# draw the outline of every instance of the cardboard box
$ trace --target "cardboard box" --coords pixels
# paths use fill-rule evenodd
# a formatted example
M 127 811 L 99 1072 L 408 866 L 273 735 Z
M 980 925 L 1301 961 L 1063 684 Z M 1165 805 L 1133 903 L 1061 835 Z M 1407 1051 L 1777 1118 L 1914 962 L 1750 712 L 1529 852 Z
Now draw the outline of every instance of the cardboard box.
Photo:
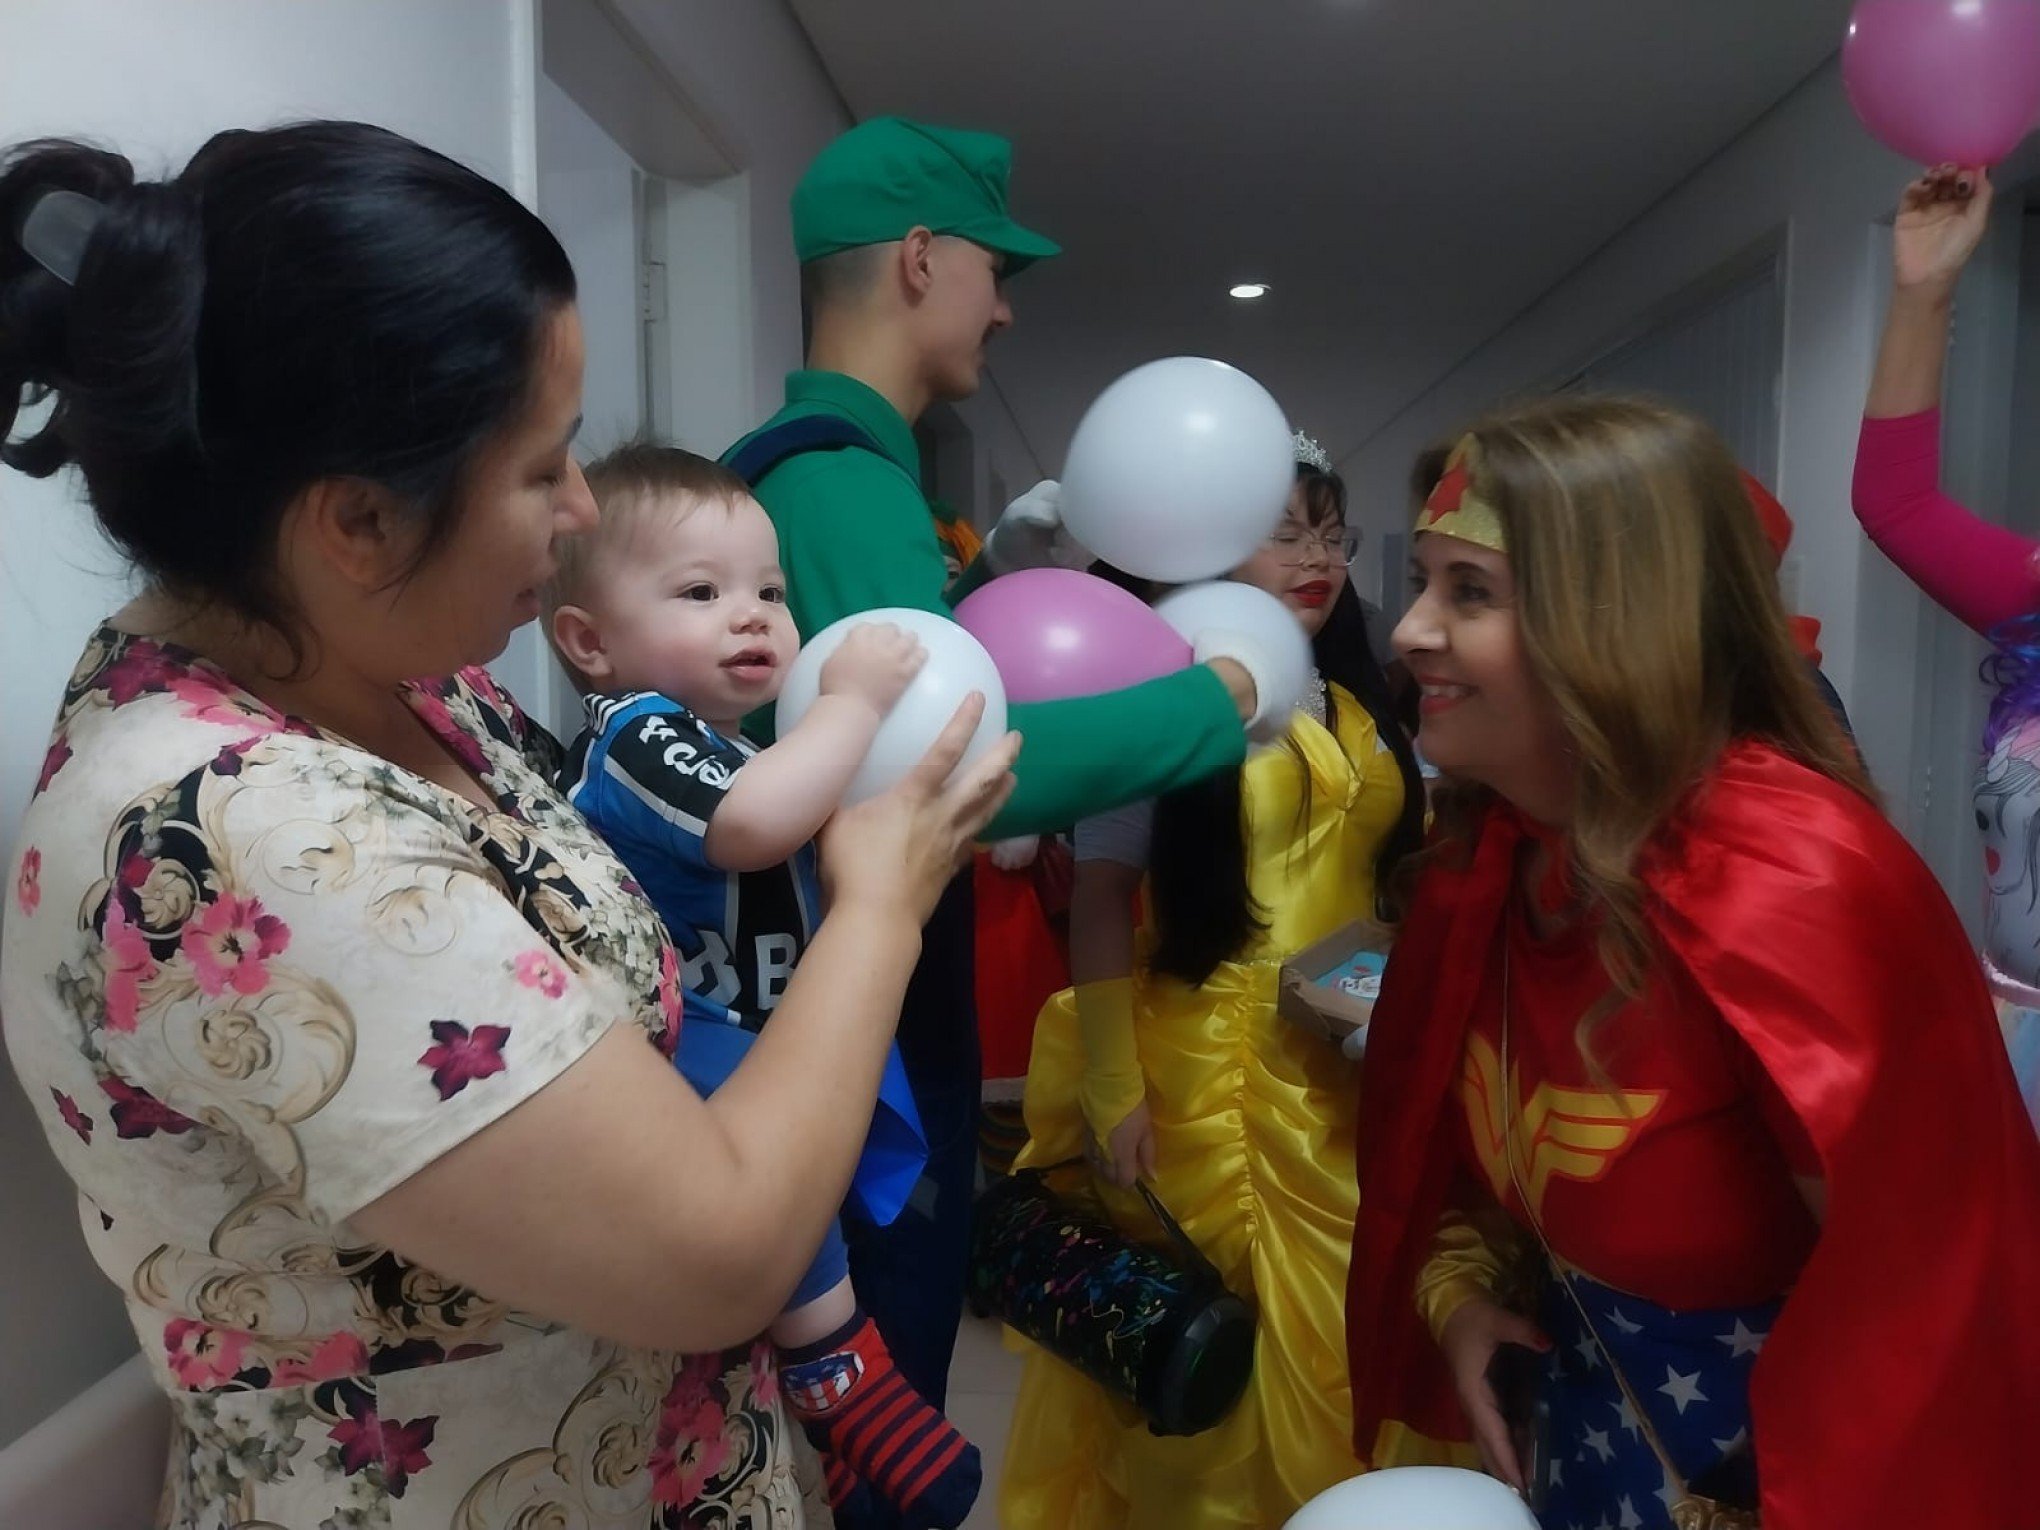
M 1354 921 L 1302 950 L 1281 966 L 1277 1009 L 1290 1021 L 1356 1055 L 1370 1019 L 1393 938 L 1392 931 L 1371 921 Z

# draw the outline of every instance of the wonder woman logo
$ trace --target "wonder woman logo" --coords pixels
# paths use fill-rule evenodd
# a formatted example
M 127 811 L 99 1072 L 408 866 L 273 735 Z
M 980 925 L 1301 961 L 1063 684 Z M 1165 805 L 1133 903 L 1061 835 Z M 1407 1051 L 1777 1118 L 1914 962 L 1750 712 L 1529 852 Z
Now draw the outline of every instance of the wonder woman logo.
M 1665 1100 L 1664 1091 L 1595 1092 L 1540 1084 L 1526 1101 L 1521 1093 L 1520 1070 L 1512 1067 L 1505 1098 L 1499 1055 L 1485 1038 L 1469 1036 L 1461 1087 L 1476 1152 L 1495 1194 L 1506 1203 L 1512 1181 L 1504 1137 L 1506 1097 L 1518 1102 L 1514 1115 L 1515 1161 L 1532 1211 L 1541 1218 L 1547 1188 L 1554 1175 L 1586 1183 L 1601 1180 Z

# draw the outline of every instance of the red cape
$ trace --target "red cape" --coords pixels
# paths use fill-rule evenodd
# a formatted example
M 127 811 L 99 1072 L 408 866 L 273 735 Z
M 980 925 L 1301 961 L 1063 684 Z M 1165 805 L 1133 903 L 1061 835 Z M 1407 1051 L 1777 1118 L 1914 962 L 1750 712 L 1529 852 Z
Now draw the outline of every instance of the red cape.
M 2040 1525 L 2040 1144 L 2020 1107 L 1978 962 L 1953 911 L 1917 855 L 1868 802 L 1762 745 L 1735 746 L 1644 855 L 1652 929 L 1769 1072 L 1820 1154 L 1829 1195 L 1823 1232 L 1754 1370 L 1752 1401 L 1765 1530 L 1873 1530 Z M 1368 1458 L 1383 1420 L 1400 1420 L 1434 1438 L 1463 1439 L 1466 1431 L 1434 1343 L 1416 1315 L 1411 1295 L 1456 1168 L 1452 1089 L 1486 960 L 1499 931 L 1521 826 L 1500 807 L 1490 810 L 1469 865 L 1427 871 L 1396 949 L 1371 1026 L 1361 1117 L 1362 1197 L 1347 1311 L 1359 1454 Z

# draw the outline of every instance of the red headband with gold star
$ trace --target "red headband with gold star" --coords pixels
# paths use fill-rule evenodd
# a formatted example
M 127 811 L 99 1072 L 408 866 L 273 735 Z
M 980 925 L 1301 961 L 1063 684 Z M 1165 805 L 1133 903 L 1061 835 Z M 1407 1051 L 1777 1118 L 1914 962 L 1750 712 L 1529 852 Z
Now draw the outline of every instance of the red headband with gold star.
M 1505 555 L 1508 549 L 1502 521 L 1479 484 L 1480 449 L 1477 441 L 1471 434 L 1461 439 L 1448 460 L 1445 472 L 1420 511 L 1414 527 L 1416 533 L 1432 532 L 1457 538 Z

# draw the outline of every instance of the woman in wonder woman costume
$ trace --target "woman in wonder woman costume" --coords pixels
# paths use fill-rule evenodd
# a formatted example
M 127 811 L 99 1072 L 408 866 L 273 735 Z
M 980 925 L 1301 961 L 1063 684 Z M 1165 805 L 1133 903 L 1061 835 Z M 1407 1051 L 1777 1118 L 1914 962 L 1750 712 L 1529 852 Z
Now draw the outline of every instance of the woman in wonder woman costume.
M 1765 1530 L 2040 1525 L 2029 1463 L 2040 1403 L 2040 1150 L 2019 1106 L 1982 977 L 1946 898 L 1873 801 L 1857 762 L 1793 648 L 1765 545 L 1735 464 L 1713 433 L 1689 417 L 1643 402 L 1573 399 L 1523 406 L 1473 428 L 1418 518 L 1414 602 L 1395 639 L 1422 692 L 1421 748 L 1453 781 L 1372 1022 L 1361 1112 L 1362 1195 L 1348 1305 L 1358 1451 L 1379 1463 L 1405 1456 L 1411 1436 L 1474 1440 L 1491 1471 L 1526 1491 L 1545 1526 L 1762 1524 Z M 1528 1427 L 1513 1431 L 1497 1396 L 1498 1358 L 1530 1359 Z

